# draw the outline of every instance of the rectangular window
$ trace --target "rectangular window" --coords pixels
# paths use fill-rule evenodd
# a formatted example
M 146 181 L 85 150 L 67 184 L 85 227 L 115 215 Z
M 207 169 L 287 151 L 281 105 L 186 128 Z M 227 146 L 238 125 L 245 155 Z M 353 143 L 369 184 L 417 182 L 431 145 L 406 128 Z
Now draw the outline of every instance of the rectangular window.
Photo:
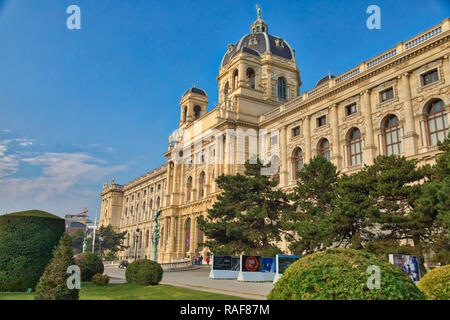
M 317 119 L 317 127 L 320 127 L 326 125 L 326 116 L 322 116 L 318 118 Z
M 435 69 L 431 71 L 426 73 L 421 76 L 422 78 L 422 85 L 426 86 L 427 85 L 432 83 L 438 80 L 438 73 L 437 69 Z
M 348 116 L 352 114 L 356 113 L 357 109 L 357 107 L 356 103 L 353 103 L 353 104 L 346 106 L 345 109 L 346 115 Z
M 292 135 L 293 137 L 301 135 L 300 134 L 300 128 L 298 125 L 296 128 L 295 126 L 292 130 Z
M 380 98 L 382 102 L 384 102 L 393 99 L 393 89 L 392 87 L 390 88 L 385 90 L 381 92 L 380 93 Z
M 271 139 L 271 145 L 278 145 L 278 136 L 276 135 L 274 136 L 272 136 Z

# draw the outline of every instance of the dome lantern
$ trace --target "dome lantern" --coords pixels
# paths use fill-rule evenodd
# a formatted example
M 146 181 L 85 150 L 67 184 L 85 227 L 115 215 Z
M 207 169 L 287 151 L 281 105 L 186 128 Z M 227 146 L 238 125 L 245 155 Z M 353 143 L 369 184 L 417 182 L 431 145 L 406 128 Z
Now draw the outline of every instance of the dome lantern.
M 253 22 L 251 26 L 251 33 L 260 33 L 260 32 L 264 33 L 268 33 L 268 27 L 267 23 L 263 20 L 261 18 L 261 10 L 259 6 L 257 5 L 256 4 L 257 14 L 258 16 L 256 21 Z

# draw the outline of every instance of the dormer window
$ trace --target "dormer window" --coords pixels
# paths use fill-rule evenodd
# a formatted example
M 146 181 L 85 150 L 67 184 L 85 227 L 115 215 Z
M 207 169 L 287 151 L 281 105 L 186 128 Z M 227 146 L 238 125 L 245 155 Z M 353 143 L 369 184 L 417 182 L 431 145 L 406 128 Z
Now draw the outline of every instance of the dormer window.
M 275 41 L 276 47 L 280 48 L 284 48 L 284 41 L 281 39 L 275 39 Z
M 256 46 L 258 44 L 258 40 L 256 36 L 252 35 L 250 38 L 249 45 L 252 46 Z
M 231 53 L 233 51 L 234 47 L 234 45 L 233 44 L 229 44 L 228 47 L 228 52 Z

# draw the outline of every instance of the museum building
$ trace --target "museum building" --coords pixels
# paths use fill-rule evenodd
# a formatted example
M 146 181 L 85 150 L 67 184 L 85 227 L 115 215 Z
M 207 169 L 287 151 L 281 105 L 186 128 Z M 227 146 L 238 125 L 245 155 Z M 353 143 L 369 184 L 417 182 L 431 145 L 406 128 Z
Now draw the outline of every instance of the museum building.
M 172 262 L 190 255 L 205 254 L 205 249 L 197 245 L 205 239 L 196 222 L 196 218 L 207 213 L 219 191 L 214 180 L 221 174 L 235 174 L 244 170 L 243 163 L 253 155 L 255 150 L 262 159 L 275 165 L 280 187 L 288 192 L 296 185 L 296 172 L 315 155 L 321 154 L 335 164 L 342 174 L 356 172 L 379 155 L 402 155 L 409 159 L 417 159 L 419 165 L 433 162 L 438 152 L 437 143 L 449 134 L 450 66 L 450 18 L 446 19 L 439 24 L 395 46 L 339 75 L 329 74 L 317 81 L 316 86 L 308 91 L 300 92 L 301 80 L 294 49 L 283 39 L 270 34 L 268 25 L 259 15 L 247 34 L 234 44 L 229 44 L 221 62 L 218 75 L 219 101 L 215 108 L 207 111 L 208 97 L 205 91 L 194 86 L 184 93 L 180 102 L 180 119 L 178 130 L 169 137 L 168 151 L 164 155 L 168 161 L 160 167 L 124 185 L 117 184 L 113 181 L 103 184 L 100 225 L 111 225 L 118 231 L 128 233 L 124 244 L 130 247 L 119 253 L 119 259 L 133 259 L 135 252 L 138 258 L 152 258 L 152 240 L 156 210 L 163 210 L 158 220 L 160 236 L 157 249 L 157 261 Z M 287 251 L 287 242 L 281 242 L 281 249 Z

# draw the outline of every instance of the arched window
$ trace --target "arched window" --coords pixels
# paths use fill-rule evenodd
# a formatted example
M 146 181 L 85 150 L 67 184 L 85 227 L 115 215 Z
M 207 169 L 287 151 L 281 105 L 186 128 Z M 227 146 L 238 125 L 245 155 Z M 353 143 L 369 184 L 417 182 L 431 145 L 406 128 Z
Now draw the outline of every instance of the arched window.
M 252 68 L 248 68 L 246 73 L 247 77 L 247 82 L 248 80 L 249 86 L 253 89 L 255 89 L 255 72 Z
M 277 180 L 278 182 L 279 178 L 280 166 L 280 161 L 278 156 L 274 155 L 271 159 L 271 169 L 273 169 L 272 175 L 272 179 Z
M 202 171 L 199 177 L 199 199 L 203 198 L 205 195 L 205 173 L 206 172 Z
M 329 143 L 327 139 L 323 139 L 319 142 L 318 147 L 318 154 L 324 157 L 329 161 L 330 155 Z
M 184 108 L 183 122 L 184 121 L 188 120 L 187 119 L 187 109 L 188 109 L 186 105 Z
M 438 141 L 443 141 L 447 136 L 449 132 L 448 116 L 446 115 L 444 104 L 442 100 L 435 100 L 431 102 L 431 105 L 427 109 L 427 120 L 428 126 L 429 142 L 431 146 L 437 145 Z
M 160 197 L 158 197 L 156 201 L 156 209 L 157 211 L 160 207 Z
M 384 127 L 384 133 L 385 149 L 386 155 L 399 155 L 402 151 L 401 139 L 401 135 L 399 123 L 399 119 L 396 116 L 392 115 L 385 120 Z
M 189 201 L 191 200 L 192 182 L 192 177 L 190 177 L 187 179 L 186 188 L 186 200 Z
M 348 139 L 349 151 L 349 155 L 350 165 L 353 166 L 357 165 L 362 163 L 362 143 L 360 130 L 356 128 L 354 128 L 349 132 Z
M 282 101 L 286 100 L 286 83 L 284 79 L 280 77 L 278 80 L 278 85 L 277 83 L 278 91 L 278 96 L 279 100 L 283 100 Z
M 147 229 L 146 233 L 145 246 L 147 249 L 149 246 L 149 232 Z
M 234 74 L 233 75 L 233 90 L 237 88 L 238 86 L 238 77 L 239 75 L 238 70 L 235 70 Z
M 201 116 L 201 107 L 198 105 L 197 104 L 194 108 L 194 119 L 199 119 Z
M 225 97 L 228 95 L 229 91 L 229 82 L 227 81 L 224 87 L 224 93 Z
M 303 166 L 303 154 L 301 149 L 299 148 L 298 148 L 294 150 L 293 157 L 293 179 L 296 179 L 297 177 L 297 172 L 301 170 Z

